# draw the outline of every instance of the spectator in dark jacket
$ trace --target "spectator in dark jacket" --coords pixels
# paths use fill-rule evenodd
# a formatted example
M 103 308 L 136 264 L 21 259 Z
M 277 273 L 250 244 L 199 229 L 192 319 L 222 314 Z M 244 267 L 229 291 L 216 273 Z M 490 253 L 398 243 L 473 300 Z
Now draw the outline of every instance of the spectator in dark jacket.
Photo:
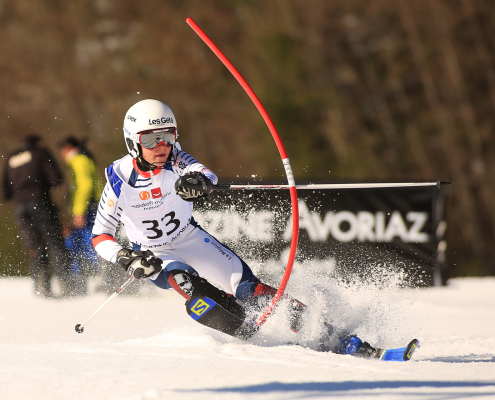
M 49 266 L 49 257 L 55 273 L 59 278 L 64 296 L 80 294 L 77 290 L 77 283 L 70 274 L 70 256 L 64 244 L 58 212 L 50 196 L 50 189 L 57 186 L 62 182 L 62 175 L 52 155 L 46 148 L 41 138 L 36 134 L 29 134 L 21 147 L 8 156 L 4 171 L 2 187 L 4 199 L 12 201 L 14 212 L 22 240 L 29 250 L 30 264 L 30 272 L 35 284 L 35 293 L 42 296 L 49 297 L 53 295 L 51 287 L 51 272 Z

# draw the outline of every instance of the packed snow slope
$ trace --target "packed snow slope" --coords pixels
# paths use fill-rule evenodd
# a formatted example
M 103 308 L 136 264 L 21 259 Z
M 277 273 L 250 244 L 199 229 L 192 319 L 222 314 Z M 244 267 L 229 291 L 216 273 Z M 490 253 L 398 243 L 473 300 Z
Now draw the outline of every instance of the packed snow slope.
M 268 399 L 321 399 L 333 397 L 341 399 L 434 399 L 495 398 L 495 278 L 466 278 L 449 280 L 447 287 L 423 289 L 399 289 L 392 285 L 353 285 L 300 279 L 288 289 L 312 307 L 300 336 L 287 331 L 282 305 L 279 312 L 268 320 L 256 337 L 244 342 L 210 330 L 195 322 L 186 314 L 183 299 L 172 291 L 159 291 L 150 286 L 142 288 L 139 295 L 121 295 L 113 300 L 87 324 L 83 334 L 75 333 L 74 325 L 84 322 L 109 296 L 93 292 L 84 297 L 72 299 L 45 299 L 34 296 L 31 280 L 24 278 L 2 278 L 0 282 L 0 396 L 2 400 L 113 399 L 117 400 L 146 399 Z M 422 344 L 410 362 L 383 362 L 314 351 L 314 341 L 320 319 L 321 314 L 376 346 L 399 347 L 416 337 Z M 286 344 L 295 341 L 303 343 L 308 347 Z

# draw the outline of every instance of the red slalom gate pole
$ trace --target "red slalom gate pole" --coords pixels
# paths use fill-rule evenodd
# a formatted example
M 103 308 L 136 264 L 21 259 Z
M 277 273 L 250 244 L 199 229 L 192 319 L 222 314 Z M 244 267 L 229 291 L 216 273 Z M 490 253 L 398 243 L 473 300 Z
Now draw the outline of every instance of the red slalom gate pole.
M 193 20 L 192 18 L 187 18 L 186 21 L 189 25 L 224 64 L 237 80 L 246 92 L 253 102 L 262 116 L 270 131 L 279 151 L 285 170 L 289 186 L 292 210 L 292 236 L 289 256 L 286 268 L 279 287 L 270 305 L 264 313 L 255 323 L 259 326 L 263 325 L 274 310 L 283 295 L 288 283 L 289 278 L 291 274 L 297 250 L 299 231 L 299 217 L 297 193 L 295 182 L 289 160 L 281 139 L 272 121 L 264 107 L 254 92 L 234 66 L 213 42 Z

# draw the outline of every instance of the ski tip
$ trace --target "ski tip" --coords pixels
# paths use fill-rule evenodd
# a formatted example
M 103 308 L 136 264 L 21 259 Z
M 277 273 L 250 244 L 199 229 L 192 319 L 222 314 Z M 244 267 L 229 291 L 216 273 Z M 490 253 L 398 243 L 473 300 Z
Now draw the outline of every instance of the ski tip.
M 417 339 L 413 339 L 408 345 L 406 348 L 405 353 L 404 351 L 403 361 L 407 361 L 411 359 L 412 356 L 416 349 L 420 347 L 420 344 L 418 340 Z

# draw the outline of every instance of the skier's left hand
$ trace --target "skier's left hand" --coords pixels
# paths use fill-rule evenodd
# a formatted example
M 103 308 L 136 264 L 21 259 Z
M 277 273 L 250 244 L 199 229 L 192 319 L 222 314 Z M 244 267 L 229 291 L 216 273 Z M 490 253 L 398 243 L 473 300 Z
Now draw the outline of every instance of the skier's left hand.
M 187 173 L 176 181 L 175 186 L 176 193 L 184 200 L 189 202 L 197 200 L 198 198 L 205 197 L 213 190 L 213 184 L 207 177 L 202 174 L 198 172 L 191 172 Z

